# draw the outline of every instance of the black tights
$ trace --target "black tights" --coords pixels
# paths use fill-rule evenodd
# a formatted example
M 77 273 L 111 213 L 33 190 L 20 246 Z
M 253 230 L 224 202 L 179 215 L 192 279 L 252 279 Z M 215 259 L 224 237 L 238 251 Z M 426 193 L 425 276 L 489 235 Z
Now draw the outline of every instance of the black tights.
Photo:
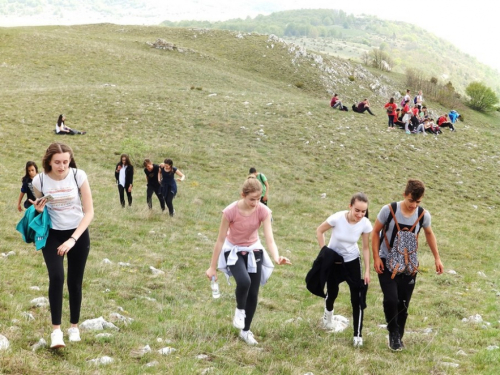
M 353 308 L 353 330 L 354 336 L 362 336 L 363 316 L 363 310 L 361 307 L 360 292 L 359 285 L 361 278 L 361 268 L 360 259 L 358 258 L 354 260 L 343 264 L 334 264 L 329 273 L 327 281 L 327 294 L 325 302 L 326 309 L 331 312 L 334 308 L 334 304 L 339 292 L 339 284 L 345 281 L 348 283 L 350 291 L 352 310 Z
M 163 196 L 166 204 L 169 211 L 170 216 L 173 216 L 174 214 L 173 200 L 175 196 L 170 189 L 167 189 L 167 191 L 164 191 L 164 195 Z
M 125 208 L 125 201 L 124 194 L 126 191 L 129 206 L 133 205 L 132 204 L 132 194 L 120 184 L 118 184 L 119 195 L 120 197 L 120 202 L 123 208 L 124 206 Z
M 50 229 L 46 244 L 42 251 L 49 275 L 49 290 L 48 290 L 51 313 L 52 325 L 61 325 L 64 278 L 64 256 L 57 255 L 57 248 L 72 236 L 74 229 L 70 230 L 58 230 Z M 68 262 L 67 279 L 67 283 L 69 295 L 70 317 L 70 324 L 76 324 L 79 322 L 82 297 L 82 284 L 85 267 L 90 248 L 90 241 L 88 229 L 86 230 L 67 254 Z
M 244 255 L 240 252 L 237 253 L 238 259 L 234 266 L 227 266 L 235 280 L 236 284 L 235 292 L 236 296 L 237 308 L 245 311 L 246 316 L 244 329 L 245 331 L 249 330 L 257 306 L 261 275 L 263 256 L 262 250 L 253 252 L 256 260 L 257 272 L 255 273 L 249 273 L 247 269 L 248 253 Z M 230 252 L 225 253 L 226 260 Z
M 387 271 L 386 261 L 383 257 L 384 271 L 382 274 L 378 274 L 380 285 L 384 296 L 383 301 L 383 305 L 387 326 L 389 332 L 399 332 L 402 339 L 403 335 L 408 314 L 409 305 L 416 282 L 416 275 L 412 276 L 403 274 L 396 275 L 394 279 L 391 279 L 391 272 Z

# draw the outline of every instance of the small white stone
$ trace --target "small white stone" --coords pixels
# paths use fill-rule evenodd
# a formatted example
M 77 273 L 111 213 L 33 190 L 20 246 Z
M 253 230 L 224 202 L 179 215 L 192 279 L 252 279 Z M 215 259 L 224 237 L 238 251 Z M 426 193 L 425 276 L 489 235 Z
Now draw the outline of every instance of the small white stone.
M 152 274 L 155 275 L 161 275 L 165 274 L 165 272 L 161 270 L 157 269 L 152 266 L 149 267 L 149 268 Z
M 208 355 L 204 354 L 200 354 L 195 357 L 200 360 L 208 359 L 209 357 Z
M 109 258 L 104 258 L 102 261 L 103 264 L 112 264 L 113 262 L 108 259 Z
M 486 349 L 490 351 L 499 349 L 499 346 L 495 345 L 490 345 L 492 346 L 488 346 Z
M 450 362 L 440 362 L 441 365 L 445 367 L 458 368 L 459 366 L 459 364 Z
M 157 361 L 153 361 L 148 363 L 144 366 L 147 367 L 153 367 L 158 365 L 160 363 Z
M 479 271 L 478 270 L 477 275 L 482 277 L 486 277 L 485 273 L 481 271 Z
M 90 360 L 87 362 L 93 363 L 97 365 L 105 365 L 110 364 L 115 360 L 112 358 L 107 356 L 103 356 L 95 359 Z
M 176 351 L 176 349 L 171 347 L 165 347 L 159 350 L 158 349 L 158 353 L 163 355 L 167 355 L 171 354 Z
M 323 193 L 319 196 L 323 199 L 326 198 L 327 194 L 325 193 Z
M 127 262 L 119 262 L 118 265 L 124 267 L 131 267 L 131 264 Z
M 46 347 L 47 345 L 46 341 L 42 338 L 37 343 L 32 346 L 32 351 L 34 352 L 38 350 L 39 349 Z
M 1 335 L 0 336 L 0 350 L 4 350 L 8 349 L 10 345 L 9 341 L 5 336 Z
M 36 291 L 40 291 L 40 287 L 36 286 L 32 286 L 28 289 Z
M 467 356 L 467 353 L 465 351 L 461 350 L 460 350 L 455 354 L 463 356 Z
M 48 306 L 49 304 L 49 302 L 47 298 L 45 297 L 39 297 L 30 301 L 30 304 L 34 307 L 41 307 Z
M 217 93 L 211 93 L 213 94 L 209 94 L 208 97 L 213 97 L 217 96 Z
M 449 269 L 451 270 L 447 270 L 447 273 L 454 275 L 458 274 L 457 273 L 455 270 Z
M 22 314 L 25 319 L 29 321 L 34 321 L 35 319 L 32 313 L 28 312 L 23 312 Z
M 100 333 L 95 336 L 96 339 L 102 339 L 111 338 L 113 335 L 109 333 Z

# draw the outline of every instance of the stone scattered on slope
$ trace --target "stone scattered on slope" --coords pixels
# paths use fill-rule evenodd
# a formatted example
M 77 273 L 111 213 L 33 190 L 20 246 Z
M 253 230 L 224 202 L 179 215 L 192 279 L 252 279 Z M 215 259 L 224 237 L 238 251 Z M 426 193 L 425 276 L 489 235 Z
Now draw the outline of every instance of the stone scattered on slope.
M 112 323 L 108 322 L 101 316 L 102 317 L 87 320 L 80 324 L 80 329 L 85 330 L 97 330 L 112 329 L 118 331 L 119 331 L 119 328 L 117 327 Z
M 102 356 L 104 357 L 99 357 L 95 359 L 90 360 L 87 362 L 92 363 L 98 365 L 107 365 L 112 363 L 113 361 L 114 363 L 114 359 L 108 356 Z
M 32 346 L 32 351 L 34 352 L 42 348 L 45 348 L 47 345 L 47 343 L 42 337 L 37 343 Z
M 48 306 L 49 304 L 49 300 L 45 297 L 39 297 L 30 301 L 30 304 L 34 307 L 41 307 Z
M 0 336 L 0 351 L 8 349 L 10 345 L 9 341 L 5 336 L 1 335 Z
M 127 325 L 134 321 L 134 319 L 129 317 L 126 317 L 118 313 L 111 313 L 110 316 L 110 320 L 113 322 L 118 322 L 116 321 L 122 322 L 126 325 Z
M 149 267 L 149 268 L 152 274 L 156 276 L 157 275 L 164 275 L 165 273 L 164 271 L 157 269 L 152 266 Z
M 169 347 L 165 347 L 163 348 L 158 350 L 158 354 L 159 353 L 163 355 L 168 355 L 173 353 L 177 350 L 175 348 Z

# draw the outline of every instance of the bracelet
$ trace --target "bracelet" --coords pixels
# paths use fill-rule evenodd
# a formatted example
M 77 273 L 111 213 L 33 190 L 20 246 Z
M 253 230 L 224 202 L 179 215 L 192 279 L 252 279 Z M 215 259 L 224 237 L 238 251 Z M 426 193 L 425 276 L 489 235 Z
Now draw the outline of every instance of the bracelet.
M 72 239 L 76 242 L 75 243 L 76 245 L 77 239 L 72 236 L 69 238 Z

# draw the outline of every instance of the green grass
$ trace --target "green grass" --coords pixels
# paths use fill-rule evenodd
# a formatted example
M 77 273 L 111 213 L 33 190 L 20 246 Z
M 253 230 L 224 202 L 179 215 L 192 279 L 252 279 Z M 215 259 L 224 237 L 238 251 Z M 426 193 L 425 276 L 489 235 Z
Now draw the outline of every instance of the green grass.
M 0 258 L 0 333 L 9 339 L 12 347 L 0 353 L 0 374 L 145 374 L 149 373 L 192 374 L 211 368 L 218 374 L 385 374 L 389 372 L 421 374 L 497 374 L 500 352 L 485 349 L 498 343 L 499 246 L 498 143 L 500 121 L 496 113 L 488 116 L 465 110 L 466 123 L 459 123 L 457 133 L 446 132 L 438 138 L 407 136 L 401 132 L 386 133 L 386 117 L 381 108 L 387 99 L 367 90 L 374 76 L 327 88 L 312 61 L 304 58 L 294 65 L 287 48 L 270 48 L 265 35 L 245 35 L 243 40 L 228 32 L 108 25 L 0 29 L 0 102 L 0 148 L 0 252 L 16 251 L 14 257 Z M 373 271 L 364 328 L 365 347 L 354 351 L 350 329 L 340 334 L 328 334 L 318 327 L 324 303 L 306 291 L 303 279 L 318 251 L 314 229 L 332 213 L 345 208 L 352 193 L 361 190 L 370 196 L 370 217 L 373 221 L 382 205 L 400 198 L 407 178 L 420 177 L 428 187 L 423 206 L 430 211 L 444 266 L 459 273 L 435 276 L 431 254 L 422 238 L 420 258 L 423 268 L 411 305 L 405 351 L 394 355 L 386 347 L 381 291 Z M 23 242 L 14 227 L 21 216 L 15 206 L 26 160 L 34 159 L 40 167 L 44 150 L 53 141 L 65 141 L 73 147 L 78 167 L 87 172 L 94 197 L 95 218 L 91 226 L 91 251 L 85 277 L 82 321 L 118 312 L 135 320 L 131 325 L 116 323 L 121 329 L 109 339 L 97 339 L 93 332 L 82 332 L 83 341 L 55 354 L 46 348 L 33 353 L 30 348 L 42 337 L 49 341 L 50 314 L 47 308 L 31 308 L 30 299 L 46 295 L 48 280 L 42 254 Z M 205 274 L 216 237 L 222 208 L 236 199 L 249 167 L 254 165 L 269 178 L 274 235 L 281 253 L 293 261 L 292 267 L 277 267 L 267 286 L 263 287 L 252 329 L 261 345 L 251 349 L 239 340 L 230 322 L 234 306 L 233 287 L 221 282 L 222 298 L 213 301 Z M 142 160 L 148 157 L 158 162 L 169 156 L 187 177 L 174 201 L 177 216 L 162 215 L 155 197 L 152 212 L 147 211 Z M 122 152 L 129 153 L 136 168 L 132 208 L 120 209 L 113 170 Z M 369 97 L 377 117 L 330 110 L 328 90 L 338 91 L 345 98 Z M 59 112 L 66 114 L 68 126 L 88 131 L 88 135 L 60 138 L 52 133 Z M 352 317 L 347 286 L 342 285 L 335 312 Z M 146 44 L 161 37 L 187 52 L 154 50 Z M 115 363 L 100 368 L 86 361 L 105 355 L 115 358 Z M 490 327 L 460 322 L 473 314 L 481 314 Z M 392 73 L 393 91 L 404 89 L 404 78 Z M 148 343 L 154 351 L 139 358 L 133 353 Z M 161 356 L 156 351 L 168 345 L 178 350 L 170 356 Z M 67 295 L 64 296 L 63 329 L 68 327 Z M 165 276 L 152 276 L 149 265 L 165 271 Z M 27 321 L 22 312 L 31 312 L 36 320 Z M 459 363 L 458 368 L 445 367 L 444 362 Z M 157 367 L 144 367 L 150 361 L 158 361 Z M 119 267 L 117 262 L 129 262 L 132 267 Z M 427 102 L 436 112 L 446 110 Z M 114 264 L 102 264 L 104 257 Z

